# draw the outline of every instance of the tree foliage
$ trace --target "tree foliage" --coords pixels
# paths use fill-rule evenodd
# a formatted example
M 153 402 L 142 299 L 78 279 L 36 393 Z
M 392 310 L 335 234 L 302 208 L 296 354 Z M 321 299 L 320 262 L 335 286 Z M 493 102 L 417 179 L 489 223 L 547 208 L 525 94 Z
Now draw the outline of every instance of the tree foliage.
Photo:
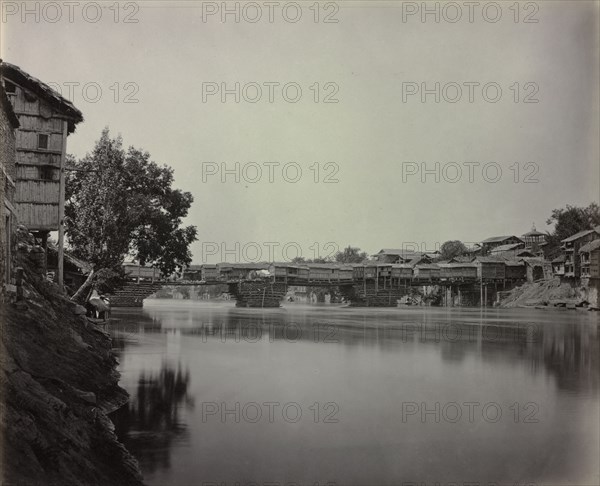
M 74 255 L 94 264 L 96 268 L 118 268 L 128 256 L 138 261 L 141 265 L 152 264 L 168 275 L 178 267 L 191 263 L 190 244 L 195 241 L 197 232 L 195 226 L 182 226 L 182 221 L 187 215 L 193 201 L 191 193 L 172 188 L 173 170 L 165 164 L 161 166 L 150 160 L 150 153 L 131 147 L 124 151 L 121 137 L 111 138 L 107 127 L 91 152 L 78 161 L 71 158 L 70 163 L 76 169 L 67 173 L 65 216 L 66 234 Z
M 362 263 L 368 260 L 368 254 L 365 252 L 360 250 L 360 248 L 348 246 L 341 251 L 338 251 L 333 257 L 320 257 L 312 259 L 307 259 L 303 257 L 295 257 L 292 261 L 292 263 L 300 264 L 313 263 Z
M 328 257 L 317 257 L 313 259 L 307 259 L 301 256 L 297 256 L 297 257 L 292 258 L 291 263 L 297 264 L 316 263 L 330 263 L 334 260 L 333 259 Z
M 548 244 L 545 252 L 552 255 L 560 246 L 562 240 L 576 233 L 594 228 L 600 224 L 600 207 L 597 203 L 593 202 L 586 207 L 580 207 L 568 205 L 564 208 L 554 209 L 546 222 L 549 225 L 554 225 L 554 231 L 548 235 L 547 240 Z
M 462 255 L 468 250 L 465 244 L 458 240 L 450 240 L 443 243 L 440 248 L 440 260 L 448 260 Z
M 546 223 L 549 225 L 554 224 L 554 235 L 561 240 L 566 238 L 578 232 L 591 229 L 596 226 L 600 225 L 600 206 L 593 201 L 588 207 L 580 207 L 568 205 L 564 208 L 554 209 L 550 217 Z
M 360 248 L 348 246 L 343 250 L 336 253 L 335 257 L 335 261 L 339 263 L 361 263 L 368 260 L 368 254 L 365 252 L 360 250 Z

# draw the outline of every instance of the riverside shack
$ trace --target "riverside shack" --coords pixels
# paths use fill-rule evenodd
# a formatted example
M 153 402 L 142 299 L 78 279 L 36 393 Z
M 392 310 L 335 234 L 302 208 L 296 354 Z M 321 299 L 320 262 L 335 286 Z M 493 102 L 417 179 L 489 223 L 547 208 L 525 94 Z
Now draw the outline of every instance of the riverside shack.
M 2 86 L 0 85 L 0 199 L 0 215 L 2 227 L 0 242 L 2 249 L 0 256 L 0 285 L 10 283 L 12 271 L 11 264 L 12 237 L 16 223 L 16 219 L 14 203 L 15 187 L 15 161 L 16 157 L 15 144 L 15 131 L 19 126 L 19 122 L 14 112 L 11 104 Z
M 83 121 L 82 113 L 70 102 L 44 83 L 13 64 L 0 62 L 0 76 L 7 96 L 19 121 L 19 126 L 16 131 L 15 210 L 20 223 L 25 225 L 41 242 L 45 248 L 48 233 L 59 229 L 59 205 L 64 196 L 64 183 L 61 190 L 61 173 L 64 177 L 65 155 L 68 135 L 74 132 L 77 124 Z

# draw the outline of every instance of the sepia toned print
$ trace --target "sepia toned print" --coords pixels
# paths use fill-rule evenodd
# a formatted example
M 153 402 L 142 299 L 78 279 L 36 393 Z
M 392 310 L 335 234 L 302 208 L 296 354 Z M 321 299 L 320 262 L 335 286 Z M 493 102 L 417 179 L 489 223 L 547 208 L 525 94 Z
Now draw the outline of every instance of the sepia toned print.
M 210 1 L 195 0 L 77 1 L 0 1 L 0 275 L 0 477 L 5 485 L 292 486 L 598 486 L 600 479 L 600 6 L 599 0 L 421 1 L 384 0 Z

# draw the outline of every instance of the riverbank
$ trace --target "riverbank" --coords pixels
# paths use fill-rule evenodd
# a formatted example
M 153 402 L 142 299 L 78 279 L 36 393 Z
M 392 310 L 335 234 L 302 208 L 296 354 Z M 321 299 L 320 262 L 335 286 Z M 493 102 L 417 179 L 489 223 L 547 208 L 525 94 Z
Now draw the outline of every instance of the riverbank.
M 578 306 L 585 303 L 597 308 L 597 290 L 584 286 L 576 285 L 567 282 L 563 282 L 558 278 L 536 282 L 529 282 L 512 290 L 501 302 L 500 307 L 502 308 L 552 306 Z
M 137 461 L 117 439 L 112 423 L 106 415 L 128 402 L 128 395 L 118 384 L 117 361 L 112 352 L 110 336 L 97 325 L 78 314 L 81 309 L 58 294 L 56 286 L 43 280 L 36 272 L 35 267 L 25 265 L 25 305 L 17 307 L 4 302 L 0 308 L 1 338 L 0 345 L 2 401 L 0 411 L 3 485 L 142 485 L 142 480 Z

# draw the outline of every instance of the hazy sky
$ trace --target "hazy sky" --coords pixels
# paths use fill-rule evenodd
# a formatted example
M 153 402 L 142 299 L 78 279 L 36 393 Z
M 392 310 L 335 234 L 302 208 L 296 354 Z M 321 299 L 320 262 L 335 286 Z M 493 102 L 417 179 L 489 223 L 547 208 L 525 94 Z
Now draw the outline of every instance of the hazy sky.
M 90 150 L 105 125 L 126 143 L 149 151 L 155 161 L 174 167 L 176 186 L 193 193 L 195 201 L 186 223 L 198 226 L 199 241 L 192 246 L 195 262 L 225 260 L 209 243 L 227 244 L 229 261 L 254 257 L 257 245 L 267 260 L 269 244 L 278 243 L 273 259 L 296 256 L 295 244 L 282 256 L 281 246 L 296 242 L 305 257 L 313 257 L 315 241 L 323 255 L 327 242 L 358 246 L 370 252 L 414 242 L 430 248 L 451 238 L 471 242 L 495 235 L 525 233 L 534 221 L 541 231 L 552 209 L 568 204 L 585 205 L 600 198 L 598 3 L 579 1 L 520 2 L 481 2 L 470 11 L 466 3 L 345 1 L 335 3 L 281 2 L 270 7 L 267 2 L 226 2 L 230 10 L 240 9 L 239 23 L 232 13 L 221 19 L 222 2 L 123 2 L 116 23 L 114 2 L 104 2 L 98 22 L 97 3 L 27 2 L 28 9 L 40 12 L 22 17 L 22 2 L 3 2 L 1 57 L 44 81 L 58 83 L 69 98 L 67 82 L 80 83 L 70 97 L 86 119 L 69 138 L 68 151 L 80 157 Z M 240 183 L 230 174 L 222 184 L 220 173 L 202 178 L 202 171 L 220 169 L 223 162 L 232 171 L 240 162 Z M 223 85 L 232 90 L 240 83 L 240 103 L 231 92 L 222 103 L 220 93 L 202 99 L 207 89 Z M 297 103 L 285 101 L 281 87 L 288 82 L 287 99 L 297 96 L 296 85 L 303 90 Z M 256 104 L 245 100 L 257 97 L 256 82 L 262 89 L 262 97 Z M 423 7 L 439 12 L 439 24 L 433 12 L 421 19 Z M 276 83 L 272 104 L 266 83 Z M 272 166 L 274 182 L 269 182 L 269 161 L 281 164 Z M 299 165 L 303 172 L 297 183 L 292 181 Z M 421 168 L 433 170 L 422 183 Z M 422 82 L 431 92 L 421 99 Z M 435 163 L 439 162 L 439 182 L 435 182 Z M 256 168 L 257 163 L 263 171 L 258 183 Z M 338 103 L 323 103 L 326 94 Z M 322 182 L 330 174 L 337 183 Z M 250 23 L 260 11 L 262 19 Z M 440 83 L 436 102 L 435 83 Z

